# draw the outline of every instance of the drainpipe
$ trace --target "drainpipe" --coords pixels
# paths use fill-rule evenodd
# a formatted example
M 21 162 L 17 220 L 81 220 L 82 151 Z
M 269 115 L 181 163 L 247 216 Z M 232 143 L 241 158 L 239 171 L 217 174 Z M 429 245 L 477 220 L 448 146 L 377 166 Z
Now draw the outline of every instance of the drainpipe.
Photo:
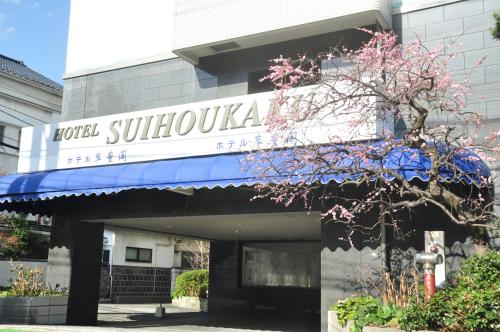
M 111 247 L 110 252 L 109 274 L 110 278 L 110 287 L 109 296 L 109 300 L 112 301 L 112 296 L 113 278 L 112 270 L 113 264 L 113 247 Z
M 156 282 L 157 268 L 155 263 L 154 272 L 153 287 L 153 296 L 155 296 L 156 290 Z

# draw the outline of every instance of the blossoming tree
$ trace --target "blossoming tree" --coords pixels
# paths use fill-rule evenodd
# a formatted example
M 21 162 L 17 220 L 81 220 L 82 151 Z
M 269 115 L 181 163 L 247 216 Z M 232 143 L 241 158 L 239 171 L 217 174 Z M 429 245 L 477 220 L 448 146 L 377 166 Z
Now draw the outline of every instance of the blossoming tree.
M 300 56 L 296 59 L 282 57 L 272 60 L 269 75 L 263 78 L 272 82 L 276 89 L 275 107 L 268 115 L 269 132 L 288 143 L 293 138 L 295 143 L 282 148 L 261 151 L 251 156 L 252 169 L 258 169 L 262 176 L 279 176 L 284 180 L 277 183 L 258 185 L 258 197 L 267 197 L 280 204 L 290 205 L 302 200 L 309 209 L 319 202 L 322 207 L 322 220 L 344 224 L 346 231 L 341 237 L 349 241 L 355 233 L 371 230 L 375 226 L 362 224 L 362 216 L 371 213 L 378 214 L 378 225 L 390 225 L 397 231 L 405 220 L 401 216 L 422 207 L 431 206 L 440 210 L 451 221 L 457 224 L 484 227 L 496 227 L 498 219 L 493 210 L 492 178 L 484 162 L 494 162 L 493 158 L 499 151 L 500 130 L 484 134 L 482 115 L 465 108 L 472 89 L 467 79 L 461 81 L 452 75 L 447 65 L 455 55 L 449 50 L 426 48 L 419 40 L 405 45 L 398 44 L 396 35 L 390 32 L 375 32 L 364 30 L 372 38 L 356 50 L 337 48 L 314 57 Z M 293 98 L 298 87 L 311 84 L 309 98 Z M 307 138 L 319 132 L 326 138 L 320 144 Z M 349 194 L 353 188 L 362 188 L 364 195 Z M 328 185 L 333 179 L 339 183 L 335 186 Z M 341 131 L 336 123 L 343 123 Z

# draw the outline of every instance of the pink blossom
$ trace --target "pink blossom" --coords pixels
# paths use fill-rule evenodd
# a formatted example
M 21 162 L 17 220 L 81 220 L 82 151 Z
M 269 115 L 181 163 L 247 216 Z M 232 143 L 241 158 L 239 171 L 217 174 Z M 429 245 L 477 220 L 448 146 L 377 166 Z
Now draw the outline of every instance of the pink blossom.
M 429 160 L 430 167 L 424 171 L 427 181 L 444 192 L 449 189 L 441 177 L 442 169 L 449 170 L 446 181 L 463 183 L 473 178 L 478 193 L 489 188 L 492 178 L 474 171 L 465 171 L 457 167 L 456 158 L 473 162 L 495 162 L 495 153 L 500 153 L 500 129 L 481 135 L 484 119 L 481 115 L 466 108 L 471 91 L 471 84 L 467 77 L 459 82 L 449 67 L 450 61 L 457 55 L 440 47 L 428 50 L 419 39 L 406 45 L 398 44 L 397 36 L 390 32 L 376 32 L 361 28 L 370 37 L 359 49 L 350 50 L 343 46 L 312 58 L 304 54 L 292 59 L 281 56 L 270 61 L 269 74 L 262 78 L 271 82 L 277 89 L 272 111 L 268 115 L 269 131 L 275 138 L 286 142 L 290 133 L 306 120 L 315 122 L 319 131 L 325 128 L 325 135 L 330 140 L 326 145 L 307 144 L 308 137 L 304 137 L 305 143 L 296 145 L 289 150 L 259 151 L 251 162 L 263 177 L 281 174 L 285 179 L 281 183 L 257 185 L 258 197 L 270 197 L 274 202 L 288 206 L 301 199 L 309 210 L 317 200 L 326 207 L 321 216 L 323 221 L 334 221 L 346 225 L 346 234 L 339 235 L 349 241 L 357 231 L 368 231 L 360 222 L 360 216 L 376 212 L 391 224 L 396 233 L 401 222 L 398 213 L 412 213 L 413 208 L 397 203 L 408 201 L 416 207 L 434 205 L 459 223 L 482 223 L 492 216 L 482 208 L 487 199 L 484 195 L 461 197 L 469 208 L 463 216 L 454 208 L 446 209 L 445 198 L 432 196 L 441 191 L 430 192 L 426 186 L 419 187 L 396 170 L 384 168 L 393 151 L 404 151 L 403 155 L 414 164 L 422 160 Z M 292 88 L 310 83 L 312 79 L 316 83 L 313 109 L 308 108 L 308 103 L 293 100 L 288 92 Z M 359 188 L 365 188 L 361 198 L 352 196 L 343 191 L 345 182 L 331 190 L 332 186 L 318 181 L 333 174 L 345 181 L 352 181 L 355 193 Z M 384 129 L 373 132 L 366 128 L 373 128 L 375 115 L 380 120 L 391 119 L 406 123 L 401 133 Z M 328 124 L 342 123 L 345 133 L 327 132 Z M 317 62 L 327 60 L 334 64 L 322 73 Z M 377 142 L 377 147 L 372 143 L 358 143 L 365 140 Z M 361 136 L 368 131 L 373 135 L 368 138 Z M 483 57 L 475 66 L 480 66 L 485 62 Z M 471 148 L 478 152 L 475 156 L 470 154 Z

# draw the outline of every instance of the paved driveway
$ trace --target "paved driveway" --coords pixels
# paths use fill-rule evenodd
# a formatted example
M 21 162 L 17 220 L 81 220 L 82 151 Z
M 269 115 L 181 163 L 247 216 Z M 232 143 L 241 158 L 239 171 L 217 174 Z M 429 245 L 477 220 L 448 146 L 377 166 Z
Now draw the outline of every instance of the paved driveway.
M 265 331 L 302 332 L 316 332 L 320 330 L 319 323 L 319 317 L 312 320 L 271 316 L 258 316 L 252 315 L 193 313 L 170 305 L 166 305 L 167 316 L 163 318 L 154 317 L 156 305 L 144 304 L 127 305 L 123 304 L 99 304 L 98 327 L 53 326 L 13 325 L 0 325 L 0 328 L 14 328 L 27 331 L 47 331 L 74 332 L 101 331 L 105 332 L 118 331 L 130 331 L 136 329 L 147 331 L 176 332 L 261 332 Z

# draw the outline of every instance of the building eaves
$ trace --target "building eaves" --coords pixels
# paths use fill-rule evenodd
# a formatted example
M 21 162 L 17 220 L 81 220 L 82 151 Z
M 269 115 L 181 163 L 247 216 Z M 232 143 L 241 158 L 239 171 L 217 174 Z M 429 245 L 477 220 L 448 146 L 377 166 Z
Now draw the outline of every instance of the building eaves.
M 22 61 L 16 60 L 8 57 L 4 55 L 0 54 L 0 71 L 25 80 L 45 86 L 58 91 L 62 92 L 64 86 L 42 75 L 26 66 Z

